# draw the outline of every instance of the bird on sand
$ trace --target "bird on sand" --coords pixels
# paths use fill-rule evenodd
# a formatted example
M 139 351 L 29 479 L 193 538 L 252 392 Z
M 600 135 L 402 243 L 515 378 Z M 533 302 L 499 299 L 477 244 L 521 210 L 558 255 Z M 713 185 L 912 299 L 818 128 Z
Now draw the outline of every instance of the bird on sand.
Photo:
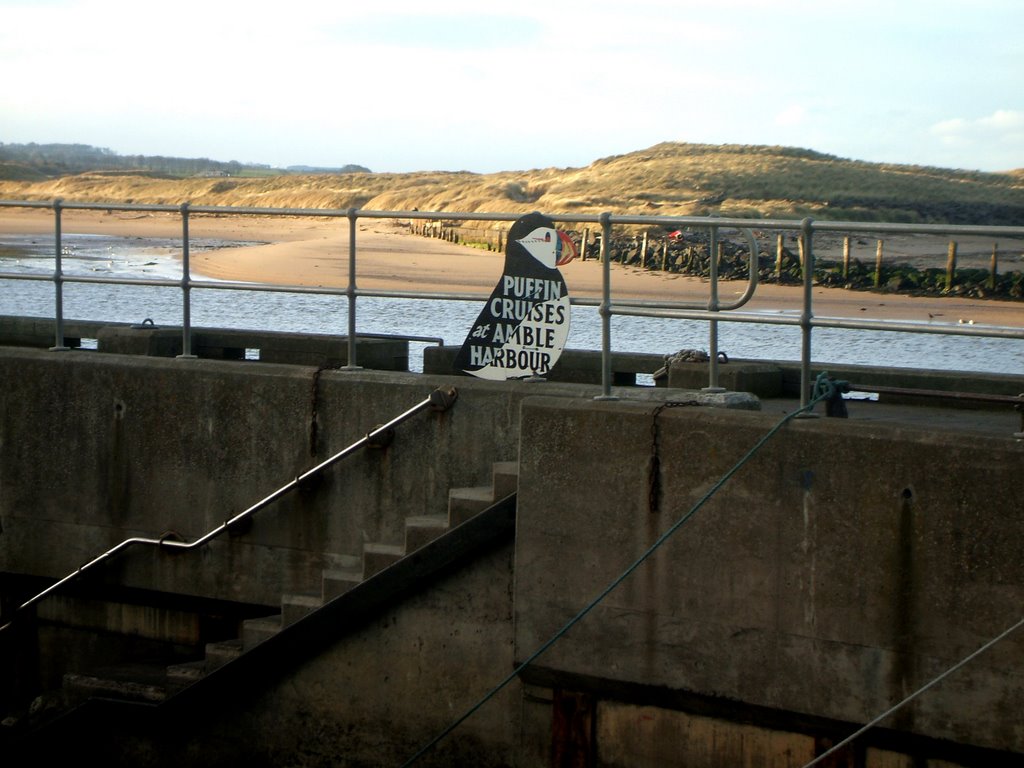
M 535 211 L 522 217 L 510 227 L 502 273 L 491 294 L 469 332 L 454 362 L 455 370 L 486 379 L 501 380 L 542 376 L 550 370 L 560 356 L 569 333 L 570 301 L 566 284 L 559 268 L 577 257 L 576 247 L 567 234 L 556 229 L 552 220 Z

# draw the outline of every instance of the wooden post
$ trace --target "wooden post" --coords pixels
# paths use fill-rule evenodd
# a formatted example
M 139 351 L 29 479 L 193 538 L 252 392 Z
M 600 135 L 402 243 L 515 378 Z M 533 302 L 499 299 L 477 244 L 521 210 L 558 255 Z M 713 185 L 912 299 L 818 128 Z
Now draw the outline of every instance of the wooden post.
M 775 271 L 777 280 L 781 280 L 784 249 L 784 241 L 783 236 L 781 233 L 777 235 L 776 254 L 776 266 Z
M 667 266 L 667 260 L 669 249 L 669 240 L 666 238 L 663 243 L 661 265 L 661 270 L 666 272 Z
M 724 245 L 721 241 L 717 244 L 716 263 L 716 273 L 721 269 L 722 260 L 724 253 Z
M 648 235 L 648 234 L 645 230 L 642 237 L 641 254 L 641 267 L 646 269 L 647 263 Z
M 990 265 L 989 290 L 995 290 L 997 281 L 998 247 L 998 244 L 994 242 L 993 246 Z
M 948 249 L 946 272 L 946 282 L 945 288 L 948 292 L 952 287 L 956 268 L 957 246 L 956 241 L 950 241 Z
M 876 260 L 874 278 L 874 285 L 877 289 L 881 284 L 884 241 L 880 239 L 877 241 L 876 254 Z
M 802 233 L 798 241 L 799 261 L 800 266 L 802 271 L 805 263 L 805 242 Z
M 843 265 L 842 272 L 844 281 L 849 279 L 849 268 L 851 252 L 851 240 L 849 236 L 844 237 L 843 252 Z
M 590 232 L 589 228 L 585 228 L 583 236 L 581 242 L 581 260 L 586 262 L 586 254 L 587 246 L 590 240 Z

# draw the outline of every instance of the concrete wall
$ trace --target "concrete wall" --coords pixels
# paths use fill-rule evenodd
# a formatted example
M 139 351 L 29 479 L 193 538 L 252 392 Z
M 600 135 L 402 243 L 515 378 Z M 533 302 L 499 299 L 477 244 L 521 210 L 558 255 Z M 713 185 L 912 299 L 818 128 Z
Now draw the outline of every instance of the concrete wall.
M 405 515 L 445 513 L 449 488 L 489 484 L 493 462 L 516 459 L 518 448 L 518 402 L 537 385 L 503 386 L 470 378 L 337 370 L 255 363 L 145 358 L 82 351 L 60 352 L 7 348 L 0 357 L 0 383 L 5 417 L 0 432 L 0 555 L 7 571 L 51 578 L 63 576 L 129 536 L 158 536 L 170 530 L 191 542 L 419 402 L 440 386 L 457 386 L 458 406 L 445 413 L 425 412 L 396 428 L 393 445 L 355 454 L 310 483 L 257 513 L 249 530 L 216 540 L 206 552 L 165 554 L 146 549 L 130 550 L 109 575 L 117 583 L 249 603 L 278 604 L 282 591 L 308 590 L 324 568 L 339 566 L 360 555 L 365 542 L 402 543 Z
M 629 686 L 657 701 L 656 691 L 689 692 L 733 719 L 770 711 L 863 724 L 1020 619 L 1024 572 L 1018 544 L 1024 532 L 1024 445 L 1020 441 L 919 431 L 836 419 L 792 420 L 652 556 L 535 664 L 563 686 L 588 686 L 599 693 Z M 523 404 L 516 562 L 516 657 L 522 661 L 627 569 L 668 528 L 689 513 L 777 420 L 765 414 L 618 403 L 576 403 L 536 398 Z M 1024 639 L 1018 632 L 885 724 L 906 733 L 1012 751 L 1024 748 L 1024 672 L 1019 665 Z M 658 458 L 656 503 L 652 502 L 650 469 Z
M 693 398 L 677 388 L 622 389 L 622 401 L 595 401 L 596 385 L 500 383 L 437 375 L 335 371 L 299 366 L 4 348 L 0 350 L 0 573 L 56 579 L 129 535 L 175 530 L 190 541 L 443 386 L 457 386 L 458 402 L 446 413 L 427 412 L 398 427 L 391 447 L 363 452 L 329 469 L 322 480 L 258 512 L 253 524 L 198 554 L 133 553 L 105 571 L 100 583 L 206 600 L 272 606 L 284 592 L 307 591 L 322 569 L 355 558 L 365 541 L 399 542 L 405 515 L 443 512 L 449 488 L 487 484 L 492 462 L 519 459 L 520 475 L 516 546 L 498 551 L 392 610 L 243 699 L 225 701 L 168 754 L 249 754 L 253 765 L 282 763 L 282 755 L 305 755 L 305 765 L 351 754 L 354 764 L 398 764 L 538 649 L 704 496 L 778 420 L 758 411 L 666 406 Z M 548 765 L 554 755 L 587 755 L 593 765 L 794 765 L 877 714 L 1019 619 L 1024 573 L 1018 544 L 1024 531 L 1024 444 L 1018 441 L 838 419 L 792 420 L 666 543 L 495 699 L 450 737 L 429 764 Z M 1024 638 L 1014 635 L 886 723 L 886 740 L 869 742 L 853 765 L 932 765 L 968 765 L 986 750 L 1023 754 Z M 99 606 L 78 629 L 92 647 L 106 646 L 116 622 Z M 186 643 L 201 631 L 165 605 L 160 619 L 170 641 Z M 83 607 L 73 601 L 45 616 L 60 622 Z M 160 740 L 134 745 L 143 753 Z

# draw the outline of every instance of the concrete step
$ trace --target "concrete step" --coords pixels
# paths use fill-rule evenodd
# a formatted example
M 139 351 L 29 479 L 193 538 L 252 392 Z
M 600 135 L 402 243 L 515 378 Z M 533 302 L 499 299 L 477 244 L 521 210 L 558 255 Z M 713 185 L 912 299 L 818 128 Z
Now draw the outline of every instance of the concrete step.
M 68 702 L 82 701 L 90 697 L 101 697 L 148 703 L 159 703 L 167 698 L 166 667 L 158 669 L 150 669 L 144 674 L 136 670 L 120 672 L 112 671 L 98 675 L 90 675 L 75 673 L 66 673 L 63 678 L 63 686 Z
M 322 576 L 322 599 L 326 602 L 345 593 L 363 581 L 363 568 L 351 568 L 324 570 Z
M 518 487 L 518 461 L 503 461 L 493 463 L 491 485 L 459 488 L 449 490 L 449 524 L 453 527 L 459 525 L 495 503 L 516 492 Z
M 282 624 L 282 618 L 281 614 L 244 620 L 242 626 L 242 642 L 244 651 L 249 650 L 281 630 Z
M 494 493 L 492 485 L 449 489 L 449 506 L 448 515 L 449 525 L 453 527 L 461 524 L 490 506 L 494 503 Z
M 282 628 L 292 624 L 323 605 L 323 600 L 321 596 L 312 594 L 290 594 L 282 596 Z
M 425 515 L 407 517 L 405 523 L 405 553 L 412 553 L 442 535 L 449 530 L 448 519 L 447 515 Z
M 243 639 L 232 639 L 218 642 L 207 643 L 206 648 L 204 672 L 208 674 L 240 656 L 243 652 Z
M 404 546 L 375 543 L 368 543 L 363 546 L 363 575 L 364 579 L 368 578 L 383 570 L 406 555 Z
M 206 662 L 204 658 L 203 660 L 181 663 L 168 666 L 166 670 L 168 694 L 174 694 L 195 683 L 206 674 Z
M 518 485 L 518 474 L 519 468 L 518 461 L 507 461 L 505 462 L 496 462 L 493 466 L 493 493 L 495 502 L 500 500 L 516 492 Z

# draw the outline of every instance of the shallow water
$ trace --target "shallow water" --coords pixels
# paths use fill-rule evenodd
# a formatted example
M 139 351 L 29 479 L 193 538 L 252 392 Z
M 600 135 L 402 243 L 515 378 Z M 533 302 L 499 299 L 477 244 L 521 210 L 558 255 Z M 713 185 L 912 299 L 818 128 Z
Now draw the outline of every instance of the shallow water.
M 855 364 L 1019 374 L 1024 376 L 1024 341 L 897 332 L 815 329 L 812 336 L 812 358 L 819 364 Z M 193 326 L 297 332 L 346 334 L 347 330 L 347 298 L 342 296 L 194 289 L 190 293 Z M 62 270 L 65 275 L 181 279 L 181 267 L 176 258 L 181 241 L 74 235 L 63 238 Z M 438 301 L 360 297 L 357 301 L 358 332 L 437 337 L 449 345 L 460 345 L 482 306 L 482 301 Z M 63 290 L 64 318 L 138 323 L 148 318 L 158 325 L 181 325 L 182 295 L 180 288 L 66 283 Z M 668 355 L 682 349 L 709 349 L 709 323 L 705 321 L 619 316 L 612 318 L 611 345 L 613 350 Z M 719 350 L 731 357 L 799 361 L 801 340 L 798 327 L 719 322 Z M 0 273 L 53 275 L 53 239 L 47 236 L 4 236 L 0 241 Z M 55 314 L 53 282 L 0 279 L 0 314 L 51 317 Z M 601 326 L 597 307 L 574 306 L 567 347 L 577 349 L 601 349 Z M 422 371 L 422 343 L 414 343 L 410 350 L 410 369 Z M 193 253 L 224 243 L 196 241 L 190 245 Z

